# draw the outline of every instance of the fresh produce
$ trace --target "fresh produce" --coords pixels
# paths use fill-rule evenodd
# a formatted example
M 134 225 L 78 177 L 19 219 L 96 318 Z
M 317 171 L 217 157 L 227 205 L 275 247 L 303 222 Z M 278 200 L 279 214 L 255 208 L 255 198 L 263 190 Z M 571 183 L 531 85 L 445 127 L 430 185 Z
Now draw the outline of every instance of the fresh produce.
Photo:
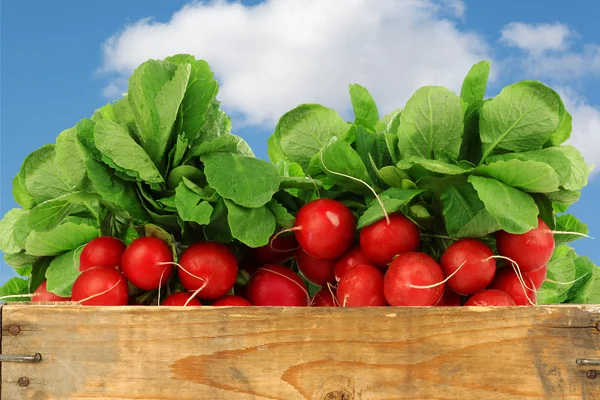
M 493 97 L 485 98 L 490 62 L 477 63 L 469 72 L 458 95 L 440 86 L 423 86 L 400 108 L 382 117 L 368 89 L 356 84 L 349 85 L 354 121 L 347 121 L 335 111 L 319 104 L 302 104 L 282 116 L 268 142 L 269 161 L 257 159 L 245 141 L 232 133 L 231 119 L 219 108 L 218 85 L 207 63 L 188 55 L 177 55 L 161 60 L 147 60 L 132 73 L 127 93 L 119 101 L 103 106 L 59 134 L 54 144 L 45 145 L 28 156 L 13 181 L 13 196 L 20 207 L 9 210 L 0 222 L 0 248 L 6 261 L 21 277 L 11 278 L 0 289 L 0 298 L 6 301 L 35 300 L 52 295 L 84 304 L 197 305 L 201 304 L 271 306 L 403 306 L 520 305 L 567 303 L 600 303 L 600 269 L 587 257 L 577 255 L 568 243 L 588 236 L 588 226 L 567 212 L 587 184 L 590 168 L 576 148 L 565 144 L 571 133 L 571 117 L 556 91 L 537 81 L 523 81 L 508 85 Z
M 62 297 L 58 296 L 51 292 L 47 291 L 46 285 L 46 281 L 43 281 L 33 293 L 31 297 L 31 302 L 43 302 L 47 301 L 52 302 L 71 301 L 71 297 Z

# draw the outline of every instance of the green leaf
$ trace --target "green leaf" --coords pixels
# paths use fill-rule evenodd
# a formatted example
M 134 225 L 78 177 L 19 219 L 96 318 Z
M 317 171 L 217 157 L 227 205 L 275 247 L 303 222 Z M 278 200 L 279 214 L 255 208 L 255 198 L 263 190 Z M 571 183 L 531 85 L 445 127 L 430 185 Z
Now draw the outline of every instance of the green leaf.
M 54 256 L 76 248 L 87 243 L 99 235 L 99 230 L 95 227 L 83 224 L 79 225 L 72 222 L 66 222 L 49 231 L 43 232 L 34 231 L 30 233 L 27 239 L 25 249 L 28 254 L 36 256 Z
M 31 275 L 29 281 L 29 292 L 32 293 L 37 289 L 42 282 L 46 280 L 45 274 L 51 262 L 50 258 L 46 257 L 37 260 L 32 266 Z
M 463 118 L 463 109 L 460 98 L 454 93 L 445 88 L 436 86 L 426 86 L 417 90 L 408 101 L 401 115 L 401 122 L 398 129 L 398 146 L 402 157 L 419 157 L 427 159 L 437 159 L 439 150 L 450 153 L 456 158 L 459 154 L 464 129 Z
M 281 148 L 280 137 L 279 132 L 276 130 L 269 138 L 267 142 L 267 152 L 269 159 L 272 163 L 276 164 L 282 161 L 288 161 L 288 159 Z
M 46 145 L 27 156 L 23 164 L 25 187 L 28 193 L 32 196 L 36 203 L 55 198 L 71 191 L 72 188 L 62 175 L 56 161 L 56 157 L 55 145 Z
M 366 88 L 357 84 L 350 84 L 349 88 L 351 100 L 355 117 L 355 124 L 374 130 L 376 125 L 379 120 L 379 113 L 375 102 Z
M 443 213 L 448 234 L 452 237 L 482 237 L 500 229 L 500 225 L 487 211 L 484 204 L 480 199 L 477 192 L 471 184 L 447 185 L 440 197 L 443 204 Z
M 211 153 L 200 157 L 205 167 L 204 171 L 208 182 L 223 198 L 231 200 L 242 206 L 251 208 L 260 207 L 268 202 L 279 187 L 280 178 L 274 165 L 259 159 L 227 153 Z
M 127 173 L 128 175 L 151 184 L 160 184 L 164 183 L 164 179 L 149 156 L 142 147 L 138 145 L 123 127 L 109 120 L 102 120 L 95 124 L 94 136 L 95 144 L 99 151 L 104 155 L 103 161 L 112 166 L 120 169 Z
M 470 176 L 468 180 L 476 190 L 479 197 L 485 205 L 485 208 L 489 213 L 499 224 L 501 229 L 514 234 L 522 234 L 536 227 L 538 222 L 537 217 L 539 211 L 532 197 L 527 194 L 509 186 L 497 180 L 493 179 L 475 176 Z
M 516 159 L 506 161 L 499 161 L 491 163 L 487 165 L 480 165 L 477 170 L 491 178 L 493 178 L 508 185 L 527 192 L 542 193 L 550 193 L 558 190 L 559 182 L 558 176 L 553 168 L 549 165 L 545 163 L 536 161 L 523 161 Z
M 185 177 L 184 176 L 182 181 L 188 188 L 196 193 L 202 199 L 211 202 L 215 202 L 219 200 L 220 196 L 216 193 L 215 189 L 214 189 L 209 186 L 201 187 L 196 184 Z
M 483 100 L 489 75 L 491 62 L 489 61 L 482 61 L 472 66 L 464 80 L 462 85 L 460 97 L 468 106 L 478 101 Z
M 203 231 L 207 240 L 212 242 L 227 243 L 231 242 L 233 238 L 232 235 L 228 220 L 228 211 L 223 198 L 221 198 L 216 204 L 213 212 L 211 216 L 211 220 L 209 224 L 204 226 Z
M 62 131 L 56 139 L 56 164 L 61 175 L 65 182 L 74 190 L 87 188 L 88 183 L 86 169 L 82 150 L 77 139 L 77 129 L 75 127 Z
M 36 202 L 33 198 L 27 191 L 19 178 L 19 174 L 13 178 L 12 185 L 12 194 L 15 202 L 25 209 L 30 209 L 35 206 Z
M 551 135 L 548 143 L 552 146 L 558 146 L 568 140 L 571 134 L 572 130 L 572 117 L 570 113 L 565 110 L 564 116 L 559 120 L 559 124 L 557 128 Z
M 129 216 L 125 213 L 120 211 L 114 210 L 107 210 L 106 215 L 102 219 L 100 225 L 100 229 L 101 235 L 106 236 L 110 236 L 115 237 L 121 240 L 125 238 L 131 225 L 131 220 Z
M 176 143 L 169 154 L 169 170 L 181 164 L 182 161 L 185 154 L 188 149 L 188 142 L 186 138 L 178 134 Z
M 1 301 L 9 302 L 12 301 L 16 301 L 20 302 L 28 300 L 20 295 L 29 294 L 28 287 L 28 281 L 20 278 L 15 277 L 8 280 L 4 285 L 0 287 L 0 295 Z M 11 295 L 16 297 L 10 298 Z
M 226 135 L 214 139 L 210 141 L 204 142 L 194 147 L 189 150 L 186 156 L 186 161 L 194 157 L 198 157 L 207 154 L 216 152 L 235 153 L 238 147 L 239 138 L 233 135 Z
M 532 195 L 539 211 L 539 217 L 543 219 L 546 224 L 553 230 L 556 229 L 556 218 L 554 210 L 552 201 L 546 196 L 541 194 Z
M 220 102 L 214 98 L 205 114 L 206 123 L 203 126 L 199 135 L 190 143 L 190 147 L 194 148 L 203 142 L 207 142 L 224 135 L 229 135 L 231 131 L 231 119 L 220 108 Z
M 557 127 L 559 122 L 560 97 L 553 90 L 538 82 L 532 81 L 523 81 L 505 87 L 497 96 L 484 104 L 480 114 L 480 132 L 483 149 L 482 163 L 490 155 L 501 150 L 520 152 L 541 149 L 544 144 Z
M 177 65 L 167 61 L 149 60 L 140 65 L 133 73 L 129 80 L 129 87 L 128 98 L 140 135 L 140 144 L 154 164 L 159 170 L 164 168 L 167 147 L 171 139 L 172 129 L 187 88 L 191 73 L 191 65 L 186 63 Z
M 193 166 L 189 165 L 182 165 L 173 169 L 169 175 L 167 181 L 167 190 L 174 190 L 182 181 L 184 177 L 197 185 L 205 185 L 206 183 L 205 174 L 199 169 Z
M 572 146 L 568 145 L 564 145 L 556 148 L 562 152 L 566 156 L 569 161 L 570 173 L 567 179 L 561 185 L 566 189 L 575 191 L 580 190 L 588 184 L 588 176 L 592 169 L 586 162 L 579 150 Z
M 29 229 L 39 231 L 46 231 L 54 228 L 60 224 L 72 211 L 82 204 L 99 199 L 98 194 L 79 191 L 66 194 L 55 199 L 49 200 L 39 204 L 30 210 L 27 222 Z
M 103 160 L 102 159 L 102 155 L 95 145 L 94 137 L 95 121 L 88 119 L 81 119 L 76 125 L 76 132 L 78 141 L 81 146 L 88 155 L 99 161 Z
M 573 284 L 572 282 L 575 278 L 576 272 L 576 268 L 573 260 L 564 257 L 549 262 L 547 266 L 547 279 L 537 293 L 538 299 L 538 304 L 547 304 L 560 303 L 566 299 L 566 295 Z
M 377 182 L 378 178 L 378 170 L 391 161 L 388 153 L 384 135 L 380 135 L 366 129 L 361 126 L 355 126 L 356 134 L 356 151 L 362 159 L 363 163 L 366 167 L 372 182 Z
M 260 247 L 268 243 L 275 230 L 276 224 L 276 218 L 267 206 L 256 208 L 248 208 L 240 206 L 233 202 L 226 199 L 224 200 L 228 210 L 228 221 L 233 237 L 252 248 Z
M 340 117 L 336 111 L 316 104 L 304 104 L 288 112 L 282 116 L 277 125 L 274 135 L 279 138 L 278 142 L 282 152 L 289 160 L 300 164 L 303 169 L 306 170 L 312 157 L 319 152 L 332 137 L 341 137 L 349 130 L 350 125 Z
M 448 175 L 460 175 L 468 173 L 472 171 L 473 167 L 468 163 L 452 164 L 436 160 L 430 160 L 418 159 L 408 159 L 407 161 L 414 164 L 418 165 L 424 168 L 425 170 L 439 174 Z
M 293 228 L 295 221 L 295 217 L 289 213 L 287 209 L 280 203 L 277 200 L 273 199 L 267 205 L 270 210 L 275 217 L 277 224 L 285 229 Z
M 146 224 L 140 228 L 138 233 L 146 236 L 155 237 L 160 239 L 166 243 L 171 249 L 173 257 L 173 260 L 177 260 L 177 252 L 174 243 L 173 236 L 161 227 L 153 224 Z
M 567 206 L 567 207 L 561 207 L 562 210 L 559 212 L 565 212 L 569 204 L 570 205 L 578 201 L 581 195 L 580 191 L 572 191 L 564 189 L 559 189 L 558 191 L 547 194 L 548 198 L 555 203 L 557 203 L 562 206 Z
M 6 263 L 14 268 L 20 268 L 24 267 L 31 266 L 38 260 L 38 257 L 27 254 L 23 252 L 18 253 L 4 253 L 4 259 Z
M 396 189 L 390 189 L 380 194 L 380 198 L 388 215 L 396 212 L 400 210 L 405 206 L 416 196 L 422 192 L 421 190 L 411 190 L 395 188 Z M 357 229 L 361 229 L 385 218 L 382 207 L 377 200 L 373 200 L 368 208 L 359 219 L 357 225 Z
M 179 216 L 185 221 L 191 222 L 195 222 L 201 225 L 206 225 L 209 223 L 213 208 L 207 201 L 203 201 L 199 195 L 187 187 L 184 183 L 180 183 L 176 189 L 175 202 Z
M 347 191 L 353 191 L 359 193 L 370 193 L 370 190 L 364 184 L 352 179 L 338 175 L 341 173 L 361 180 L 372 186 L 373 184 L 370 179 L 367 170 L 358 153 L 346 142 L 337 138 L 332 138 L 322 150 L 322 155 L 321 164 L 323 172 L 334 182 L 342 186 Z
M 383 181 L 387 185 L 391 187 L 395 187 L 399 188 L 402 187 L 402 181 L 409 178 L 405 172 L 398 168 L 394 166 L 386 166 L 378 171 L 378 175 L 379 179 Z
M 594 265 L 592 271 L 592 275 L 591 277 L 584 286 L 580 288 L 574 297 L 569 300 L 569 302 L 579 304 L 600 304 L 600 267 Z
M 19 253 L 23 248 L 19 245 L 19 241 L 15 234 L 15 226 L 20 219 L 26 214 L 25 210 L 18 208 L 13 208 L 7 212 L 2 220 L 0 220 L 0 250 L 4 253 Z
M 589 233 L 589 230 L 586 224 L 585 224 L 579 220 L 574 216 L 569 214 L 564 214 L 557 217 L 556 224 L 556 231 L 565 232 L 573 232 L 580 233 L 586 235 Z M 574 241 L 582 238 L 582 235 L 570 234 L 554 234 L 555 243 L 558 247 L 558 245 Z
M 477 101 L 469 105 L 465 113 L 464 120 L 464 133 L 459 159 L 463 160 L 467 160 L 475 164 L 480 163 L 482 152 L 482 146 L 479 128 L 479 123 L 480 113 L 483 106 L 488 100 L 483 101 Z
M 78 251 L 74 249 L 59 256 L 53 259 L 46 272 L 46 276 L 47 282 L 46 286 L 47 290 L 61 297 L 71 297 L 73 284 L 80 274 L 79 267 L 79 259 L 82 249 Z
M 25 277 L 29 277 L 31 275 L 32 269 L 32 265 L 28 265 L 30 266 L 18 267 L 16 267 L 14 268 L 16 273 L 21 276 Z

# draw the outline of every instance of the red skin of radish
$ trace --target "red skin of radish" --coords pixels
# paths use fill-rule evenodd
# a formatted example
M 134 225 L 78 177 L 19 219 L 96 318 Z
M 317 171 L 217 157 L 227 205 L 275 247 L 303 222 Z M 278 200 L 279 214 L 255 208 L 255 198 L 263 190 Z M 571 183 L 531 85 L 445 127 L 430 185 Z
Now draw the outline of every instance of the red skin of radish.
M 530 305 L 527 295 L 533 303 L 536 303 L 537 297 L 536 292 L 528 288 L 534 288 L 534 284 L 530 277 L 523 273 L 523 278 L 528 289 L 523 287 L 515 272 L 510 266 L 499 270 L 489 287 L 491 289 L 498 289 L 508 294 L 514 301 L 517 306 L 523 306 Z
M 280 264 L 285 262 L 292 258 L 298 245 L 296 238 L 293 235 L 287 236 L 280 235 L 274 238 L 272 237 L 267 245 L 252 249 L 253 258 L 261 265 L 268 264 Z
M 315 258 L 306 253 L 302 248 L 296 249 L 296 259 L 298 266 L 298 268 L 302 274 L 308 281 L 320 286 L 325 286 L 328 282 L 333 283 L 335 279 L 334 274 L 334 267 L 337 260 L 323 260 Z
M 440 261 L 440 265 L 446 277 L 450 275 L 459 268 L 461 269 L 446 282 L 447 286 L 457 293 L 464 295 L 473 294 L 485 289 L 491 282 L 496 272 L 496 260 L 490 257 L 494 255 L 491 249 L 480 241 L 472 239 L 462 239 L 449 246 L 442 256 Z
M 542 285 L 546 279 L 547 275 L 547 266 L 545 266 L 535 271 L 525 272 L 523 274 L 528 276 L 533 282 L 533 285 L 534 283 L 536 289 L 540 289 Z
M 319 199 L 310 202 L 300 208 L 297 214 L 294 233 L 298 242 L 303 249 L 314 258 L 325 259 L 335 259 L 339 257 L 349 249 L 353 242 L 356 228 L 356 219 L 348 207 L 342 203 L 331 199 Z
M 308 306 L 309 302 L 308 294 L 303 280 L 295 273 L 291 269 L 281 265 L 271 265 L 270 264 L 262 267 L 253 275 L 247 287 L 247 297 L 251 304 L 255 306 Z
M 125 244 L 119 239 L 109 236 L 102 236 L 92 240 L 86 244 L 81 253 L 79 271 L 84 271 L 94 266 L 115 267 L 120 267 L 123 254 L 125 252 L 126 248 Z
M 187 306 L 202 306 L 201 302 L 196 298 L 191 296 L 194 293 L 182 292 L 178 292 L 170 295 L 162 302 L 161 306 L 184 306 L 188 301 Z M 190 297 L 192 297 L 189 302 Z
M 123 306 L 128 304 L 129 300 L 128 288 L 126 280 L 122 273 L 115 268 L 103 267 L 92 267 L 81 273 L 74 283 L 72 289 L 72 300 L 77 302 L 103 292 L 108 291 L 103 294 L 82 302 L 79 304 L 94 306 Z
M 331 292 L 329 288 L 325 287 L 317 292 L 313 297 L 311 302 L 311 306 L 316 307 L 335 307 L 337 306 L 336 302 L 336 298 L 334 297 L 335 291 L 332 287 Z
M 241 296 L 229 295 L 231 296 L 226 296 L 221 298 L 217 300 L 212 303 L 212 306 L 251 306 L 250 302 L 244 298 L 240 297 Z
M 465 302 L 464 306 L 514 306 L 516 305 L 513 299 L 506 293 L 500 290 L 494 289 L 489 289 L 477 293 L 472 296 Z
M 511 234 L 504 231 L 499 231 L 496 236 L 497 246 L 499 254 L 515 261 L 523 272 L 535 271 L 545 266 L 551 258 L 555 247 L 555 243 L 553 235 L 550 229 L 544 221 L 538 217 L 538 226 L 526 233 L 522 234 Z
M 462 300 L 461 296 L 457 293 L 447 288 L 439 301 L 436 305 L 437 306 L 461 306 L 462 304 Z
M 206 284 L 206 286 L 198 293 L 198 297 L 204 299 L 217 299 L 229 292 L 234 285 L 237 277 L 238 269 L 237 261 L 233 253 L 224 245 L 219 243 L 205 242 L 199 242 L 191 245 L 184 251 L 179 261 L 182 268 L 178 268 L 178 274 L 181 282 L 185 289 L 189 291 L 195 291 Z M 202 278 L 198 279 L 192 275 Z
M 377 267 L 367 264 L 362 264 L 354 267 L 348 271 L 342 277 L 337 287 L 337 292 L 336 296 L 339 304 L 344 307 L 377 306 L 386 306 L 387 304 L 384 294 L 383 288 L 384 280 L 383 274 Z
M 167 262 L 173 262 L 173 255 L 170 247 L 162 240 L 156 237 L 147 236 L 136 239 L 128 246 L 123 255 L 121 264 L 121 268 L 125 276 L 132 284 L 141 289 L 146 290 L 151 290 L 156 289 L 166 283 L 172 272 L 173 268 L 173 264 L 160 264 Z
M 443 283 L 431 288 L 413 288 L 409 285 L 426 286 L 437 284 L 444 280 L 444 276 L 441 268 L 437 262 L 425 253 L 415 252 L 409 252 L 398 256 L 393 260 L 385 274 L 384 287 L 385 298 L 390 305 L 395 306 L 432 306 L 436 305 L 444 293 L 445 287 Z
M 61 297 L 47 290 L 47 282 L 46 280 L 41 283 L 37 289 L 33 292 L 31 300 L 33 302 L 43 302 L 47 301 L 56 302 L 60 302 L 71 301 L 71 297 Z
M 420 243 L 420 233 L 417 226 L 411 221 L 400 213 L 389 214 L 390 224 L 384 219 L 363 228 L 360 234 L 360 245 L 365 254 L 372 263 L 380 267 L 384 267 L 388 265 L 396 255 L 417 251 Z
M 346 272 L 352 268 L 357 265 L 364 264 L 368 264 L 371 262 L 367 257 L 364 252 L 359 245 L 355 245 L 349 250 L 341 257 L 335 262 L 334 271 L 335 281 L 339 282 L 341 278 Z

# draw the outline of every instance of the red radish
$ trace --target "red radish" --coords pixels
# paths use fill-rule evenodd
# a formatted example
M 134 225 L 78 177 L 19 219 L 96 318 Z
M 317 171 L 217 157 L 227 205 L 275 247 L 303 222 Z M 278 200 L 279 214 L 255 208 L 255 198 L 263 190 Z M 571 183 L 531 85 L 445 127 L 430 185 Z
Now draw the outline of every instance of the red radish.
M 333 283 L 334 281 L 334 266 L 337 260 L 323 260 L 315 258 L 306 253 L 302 248 L 296 249 L 296 259 L 298 266 L 298 268 L 302 274 L 308 281 L 320 286 L 325 286 L 328 282 Z
M 72 301 L 80 302 L 81 305 L 100 306 L 116 306 L 127 305 L 129 301 L 128 288 L 126 280 L 122 273 L 111 267 L 92 267 L 81 273 L 75 281 L 72 288 Z
M 121 260 L 126 248 L 125 244 L 119 239 L 109 236 L 102 236 L 92 240 L 85 245 L 80 256 L 80 271 L 84 271 L 94 266 L 115 267 L 119 267 L 121 264 Z
M 532 305 L 531 303 L 536 303 L 537 298 L 534 290 L 534 283 L 530 277 L 525 274 L 521 274 L 524 280 L 525 286 L 524 286 L 516 272 L 511 268 L 504 268 L 498 271 L 494 279 L 488 288 L 493 289 L 498 289 L 508 294 L 514 301 L 517 306 Z
M 538 226 L 524 234 L 511 234 L 504 231 L 499 231 L 496 236 L 497 246 L 499 254 L 512 260 L 517 263 L 519 268 L 524 272 L 535 271 L 545 266 L 551 258 L 555 247 L 555 243 L 553 233 L 543 220 L 538 217 Z
M 364 264 L 369 264 L 370 261 L 362 250 L 359 245 L 355 245 L 349 250 L 341 257 L 335 262 L 334 271 L 335 281 L 339 282 L 341 278 L 348 270 L 357 265 Z
M 192 293 L 186 292 L 178 292 L 170 295 L 162 302 L 161 306 L 201 306 L 202 304 L 198 299 L 194 297 Z
M 465 302 L 464 306 L 516 306 L 515 301 L 506 293 L 500 290 L 494 289 L 488 289 L 477 293 L 472 296 Z
M 453 291 L 447 288 L 439 301 L 436 305 L 437 306 L 461 306 L 462 304 L 462 298 L 460 295 Z
M 271 237 L 269 244 L 253 249 L 252 250 L 253 257 L 260 265 L 269 264 L 281 264 L 289 260 L 293 255 L 298 246 L 298 244 L 294 235 L 285 236 L 281 235 Z
M 172 272 L 173 266 L 173 256 L 172 251 L 168 244 L 162 240 L 156 237 L 147 236 L 135 239 L 127 248 L 122 256 L 121 268 L 126 277 L 132 284 L 141 289 L 146 290 L 153 290 L 166 283 Z
M 542 285 L 546 279 L 547 275 L 547 266 L 545 266 L 537 270 L 524 273 L 523 274 L 523 275 L 527 275 L 532 281 L 536 289 L 540 289 Z
M 31 299 L 32 302 L 43 302 L 47 301 L 58 302 L 71 301 L 71 297 L 61 297 L 47 290 L 47 282 L 48 281 L 44 280 L 33 293 Z
M 250 302 L 244 298 L 240 297 L 241 296 L 229 295 L 231 296 L 226 296 L 221 298 L 217 300 L 212 303 L 212 306 L 251 306 Z
M 432 258 L 425 253 L 415 252 L 409 252 L 398 256 L 391 263 L 385 275 L 384 286 L 385 297 L 388 303 L 393 306 L 432 306 L 436 305 L 442 296 L 445 290 L 444 277 L 442 270 L 438 263 Z
M 300 208 L 297 214 L 294 230 L 297 241 L 304 250 L 313 257 L 321 259 L 336 259 L 349 249 L 353 241 L 356 228 L 356 219 L 348 207 L 341 202 L 329 199 L 319 199 L 310 202 Z
M 325 287 L 317 292 L 313 297 L 311 302 L 311 306 L 316 307 L 336 307 L 337 300 L 335 297 L 335 290 Z
M 480 241 L 472 239 L 462 239 L 450 245 L 441 257 L 440 264 L 445 275 L 447 276 L 453 273 L 459 268 L 462 268 L 447 281 L 447 285 L 454 291 L 463 295 L 474 294 L 486 288 L 492 280 L 496 271 L 496 262 L 491 249 Z
M 219 243 L 203 242 L 199 242 L 191 245 L 184 251 L 179 261 L 178 275 L 182 284 L 186 290 L 198 291 L 197 296 L 204 299 L 217 299 L 225 295 L 234 286 L 238 272 L 238 266 L 237 261 L 233 253 L 224 245 Z
M 389 216 L 389 222 L 385 219 L 381 220 L 363 228 L 360 234 L 360 245 L 365 254 L 372 263 L 380 267 L 384 267 L 390 263 L 395 256 L 400 254 L 417 251 L 420 243 L 420 233 L 417 226 L 402 214 L 394 213 Z
M 262 267 L 253 275 L 247 287 L 247 297 L 251 304 L 255 306 L 307 306 L 310 299 L 303 280 L 295 273 L 291 269 L 281 265 L 270 264 Z
M 344 307 L 367 306 L 386 306 L 387 304 L 384 294 L 383 285 L 384 287 L 384 278 L 383 274 L 377 267 L 366 264 L 362 264 L 352 268 L 343 275 L 337 287 L 337 292 L 336 296 L 339 304 Z

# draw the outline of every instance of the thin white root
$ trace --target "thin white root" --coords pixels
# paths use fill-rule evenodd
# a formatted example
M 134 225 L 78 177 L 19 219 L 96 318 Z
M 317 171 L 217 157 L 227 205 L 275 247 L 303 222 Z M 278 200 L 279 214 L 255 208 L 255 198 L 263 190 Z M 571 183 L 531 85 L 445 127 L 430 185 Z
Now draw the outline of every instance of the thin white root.
M 158 294 L 158 299 L 157 301 L 159 307 L 161 304 L 161 297 L 162 281 L 165 270 L 166 272 L 166 267 L 165 269 L 164 268 L 159 279 Z
M 297 226 L 294 227 L 286 229 L 284 229 L 272 236 L 269 242 L 270 248 L 275 251 L 287 252 L 286 251 L 288 250 L 282 250 L 284 251 L 278 250 L 276 250 L 273 246 L 273 241 L 282 234 L 284 233 L 297 231 L 302 229 L 301 227 Z
M 429 289 L 434 288 L 441 285 L 445 283 L 450 279 L 457 273 L 458 273 L 461 268 L 465 265 L 467 261 L 464 261 L 456 270 L 442 281 L 431 285 L 419 286 L 421 285 L 415 285 L 409 284 L 408 287 L 418 289 Z
M 589 235 L 578 232 L 560 231 L 551 231 L 552 234 L 557 235 L 574 235 L 584 237 L 591 239 L 596 239 L 593 237 L 589 236 Z
M 531 288 L 526 284 L 524 279 L 520 268 L 517 262 L 510 258 L 503 256 L 497 255 L 489 257 L 485 260 L 493 259 L 492 258 L 498 259 L 502 259 L 510 261 L 512 267 L 519 281 L 522 286 L 524 293 L 530 305 L 534 306 L 538 305 L 532 301 L 528 294 L 526 289 L 528 289 L 535 293 L 537 292 L 536 288 Z
M 344 295 L 344 299 L 342 307 L 344 307 L 345 309 L 347 302 L 347 300 L 349 296 L 349 294 L 345 294 L 347 295 Z
M 87 244 L 83 244 L 76 248 L 73 253 L 73 264 L 76 270 L 80 271 L 80 258 L 81 254 L 80 252 L 78 257 L 77 255 L 78 251 L 83 248 L 88 244 L 86 243 Z
M 292 282 L 296 285 L 302 289 L 302 291 L 306 294 L 307 300 L 307 305 L 310 305 L 311 299 L 309 294 L 307 290 L 301 285 L 297 282 L 285 275 L 267 268 L 262 267 L 257 269 L 262 270 L 264 270 L 275 274 L 285 278 L 286 279 Z
M 583 278 L 589 274 L 589 272 L 584 274 L 578 278 L 572 281 L 568 282 L 562 282 L 556 281 L 546 278 L 545 281 L 547 281 L 551 283 L 562 285 L 567 285 L 575 283 Z
M 208 281 L 205 281 L 203 285 L 198 289 L 194 292 L 193 292 L 192 296 L 190 296 L 184 304 L 184 307 L 188 305 L 190 301 L 198 295 L 198 293 L 206 287 L 208 283 Z
M 122 278 L 118 278 L 120 279 L 112 286 L 108 289 L 102 292 L 92 295 L 77 302 L 78 304 L 82 304 L 82 303 L 92 299 L 103 295 L 109 292 L 119 285 L 119 284 L 122 280 Z
M 341 306 L 338 300 L 337 301 L 337 297 L 334 293 L 332 289 L 336 287 L 331 284 L 332 283 L 327 282 L 327 286 L 329 291 L 332 296 L 334 303 L 337 307 L 341 307 Z
M 314 185 L 316 189 L 317 197 L 320 198 L 320 190 L 318 186 L 312 177 L 307 175 L 308 179 L 310 179 L 313 184 Z
M 389 216 L 382 201 L 374 189 L 368 184 L 364 181 L 358 178 L 352 177 L 352 176 L 337 172 L 330 170 L 325 164 L 323 158 L 323 154 L 324 153 L 320 152 L 320 159 L 321 163 L 327 172 L 332 173 L 332 174 L 344 177 L 361 183 L 365 185 L 374 195 L 382 209 L 386 220 L 388 226 L 390 222 Z
M 204 278 L 198 276 L 193 274 L 184 268 L 179 264 L 175 262 L 160 262 L 155 264 L 156 265 L 174 265 L 176 266 L 188 274 L 197 279 L 204 281 Z
M 29 297 L 29 298 L 33 297 L 33 294 L 19 294 L 17 295 L 7 295 L 0 297 L 0 301 L 1 300 L 8 298 L 24 298 Z

